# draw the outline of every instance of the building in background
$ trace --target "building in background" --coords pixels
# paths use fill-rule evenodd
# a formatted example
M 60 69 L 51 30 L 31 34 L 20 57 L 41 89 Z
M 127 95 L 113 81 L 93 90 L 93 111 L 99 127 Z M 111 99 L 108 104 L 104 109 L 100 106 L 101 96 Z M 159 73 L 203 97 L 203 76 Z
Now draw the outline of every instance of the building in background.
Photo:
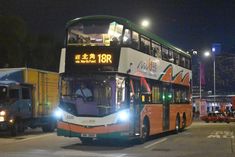
M 216 91 L 215 102 L 214 99 L 213 91 L 214 87 L 214 78 L 213 63 L 213 59 L 211 58 L 205 58 L 198 56 L 193 56 L 192 66 L 193 78 L 192 83 L 193 81 L 193 90 L 192 92 L 194 104 L 198 109 L 198 106 L 196 106 L 196 100 L 200 99 L 200 71 L 201 73 L 201 100 L 207 102 L 207 111 L 209 111 L 222 110 L 223 108 L 232 109 L 232 97 L 235 96 L 235 69 L 235 52 L 229 52 L 231 53 L 224 52 L 220 52 L 221 50 L 221 45 L 212 45 L 212 47 L 217 47 L 215 51 L 216 56 L 215 57 L 215 64 L 216 62 L 215 71 L 215 79 Z

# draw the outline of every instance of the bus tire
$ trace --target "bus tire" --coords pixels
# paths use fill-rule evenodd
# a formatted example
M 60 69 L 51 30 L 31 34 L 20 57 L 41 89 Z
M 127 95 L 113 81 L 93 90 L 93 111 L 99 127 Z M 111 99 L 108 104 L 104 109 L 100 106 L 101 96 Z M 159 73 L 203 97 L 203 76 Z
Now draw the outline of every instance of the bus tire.
M 180 127 L 180 119 L 179 115 L 177 115 L 175 125 L 175 132 L 176 134 L 179 133 Z
M 185 113 L 183 115 L 182 123 L 182 127 L 181 131 L 183 131 L 186 127 L 186 123 L 187 121 Z
M 149 121 L 147 117 L 145 117 L 143 122 L 141 130 L 142 132 L 142 136 L 140 140 L 140 143 L 143 143 L 147 141 L 149 137 L 149 132 L 150 128 Z

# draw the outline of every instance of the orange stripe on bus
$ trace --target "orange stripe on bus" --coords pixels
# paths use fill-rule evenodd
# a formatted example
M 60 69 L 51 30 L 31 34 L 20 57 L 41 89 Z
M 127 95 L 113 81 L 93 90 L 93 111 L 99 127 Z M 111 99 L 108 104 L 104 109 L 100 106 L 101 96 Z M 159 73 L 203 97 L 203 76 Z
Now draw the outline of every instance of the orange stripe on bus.
M 65 122 L 58 121 L 57 123 L 57 127 L 61 129 L 67 130 L 71 129 L 70 128 L 68 123 L 63 123 Z

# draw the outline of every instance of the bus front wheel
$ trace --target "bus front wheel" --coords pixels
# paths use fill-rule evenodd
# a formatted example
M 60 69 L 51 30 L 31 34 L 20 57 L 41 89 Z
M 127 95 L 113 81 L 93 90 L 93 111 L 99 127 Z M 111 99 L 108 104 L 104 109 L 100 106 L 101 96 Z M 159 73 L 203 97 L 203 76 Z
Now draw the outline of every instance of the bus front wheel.
M 149 120 L 146 118 L 145 118 L 142 125 L 142 136 L 140 140 L 141 143 L 143 143 L 148 140 L 149 136 Z

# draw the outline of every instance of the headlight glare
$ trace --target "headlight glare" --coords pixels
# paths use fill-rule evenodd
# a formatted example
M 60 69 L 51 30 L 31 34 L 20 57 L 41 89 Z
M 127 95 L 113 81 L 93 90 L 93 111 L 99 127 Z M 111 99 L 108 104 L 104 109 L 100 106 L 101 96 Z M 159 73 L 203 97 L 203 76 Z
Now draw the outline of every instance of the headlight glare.
M 5 116 L 6 115 L 6 111 L 0 111 L 0 116 Z
M 62 118 L 62 114 L 63 114 L 62 110 L 59 108 L 57 108 L 54 112 L 53 114 L 56 119 L 58 119 Z
M 119 112 L 118 115 L 118 120 L 122 122 L 125 122 L 129 120 L 130 116 L 129 111 L 127 110 L 123 110 Z

